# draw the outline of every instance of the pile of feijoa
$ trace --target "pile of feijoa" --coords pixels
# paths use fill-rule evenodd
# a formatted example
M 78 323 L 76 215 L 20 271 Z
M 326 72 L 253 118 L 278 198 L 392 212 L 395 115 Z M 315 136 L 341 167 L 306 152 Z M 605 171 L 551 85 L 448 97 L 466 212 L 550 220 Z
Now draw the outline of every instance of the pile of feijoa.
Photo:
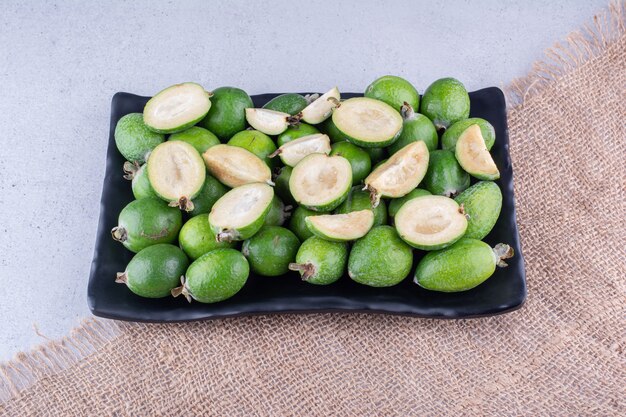
M 128 161 L 123 165 L 136 199 L 120 211 L 118 224 L 112 231 L 112 237 L 136 254 L 117 280 L 139 296 L 155 298 L 178 294 L 205 303 L 219 302 L 236 294 L 245 284 L 251 271 L 260 276 L 280 276 L 294 280 L 296 270 L 306 284 L 329 285 L 346 275 L 357 283 L 375 287 L 393 286 L 406 279 L 413 267 L 414 251 L 428 251 L 415 268 L 414 282 L 427 290 L 453 292 L 468 290 L 488 279 L 513 251 L 503 243 L 493 248 L 481 241 L 497 223 L 503 199 L 496 181 L 500 173 L 489 152 L 496 139 L 493 126 L 484 119 L 470 117 L 470 100 L 464 85 L 452 78 L 439 79 L 426 89 L 422 98 L 409 82 L 397 76 L 383 76 L 368 86 L 363 97 L 342 100 L 337 87 L 321 95 L 284 94 L 255 109 L 249 94 L 238 88 L 222 87 L 209 92 L 196 83 L 183 83 L 164 89 L 147 102 L 142 113 L 128 114 L 119 120 L 114 134 L 118 150 Z

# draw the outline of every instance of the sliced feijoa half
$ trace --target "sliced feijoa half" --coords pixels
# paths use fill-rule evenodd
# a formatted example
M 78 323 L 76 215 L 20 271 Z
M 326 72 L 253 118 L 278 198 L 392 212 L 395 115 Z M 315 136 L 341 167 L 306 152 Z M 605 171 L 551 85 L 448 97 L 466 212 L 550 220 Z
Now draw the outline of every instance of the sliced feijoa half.
M 312 102 L 301 111 L 301 119 L 305 122 L 313 125 L 321 123 L 329 117 L 339 102 L 340 98 L 340 93 L 336 86 Z
M 210 173 L 221 182 L 230 187 L 238 187 L 242 185 L 253 183 L 266 183 L 273 185 L 271 178 L 271 170 L 265 162 L 253 153 L 240 147 L 222 144 L 209 148 L 202 156 L 207 167 Z
M 206 169 L 201 156 L 193 146 L 183 141 L 167 141 L 156 147 L 149 156 L 146 168 L 150 184 L 157 195 L 170 203 L 171 206 L 177 206 L 186 211 L 192 211 L 194 206 L 191 200 L 201 191 L 206 175 Z
M 374 215 L 372 210 L 362 210 L 344 214 L 331 214 L 305 217 L 305 222 L 308 229 L 315 235 L 324 239 L 332 241 L 349 241 L 358 239 L 362 237 L 372 228 L 374 221 Z
M 255 129 L 268 135 L 278 135 L 285 131 L 290 126 L 296 124 L 300 119 L 287 113 L 272 110 L 255 108 L 245 108 L 246 121 Z
M 206 92 L 203 87 L 195 83 L 187 82 L 169 87 L 158 93 L 146 103 L 143 113 L 144 122 L 148 128 L 159 133 L 173 133 L 182 131 L 194 125 L 205 117 L 211 106 L 211 93 Z
M 337 129 L 343 133 L 347 137 L 350 142 L 362 147 L 382 147 L 387 146 L 394 142 L 399 136 L 401 132 L 403 124 L 403 119 L 400 113 L 387 104 L 381 101 L 364 97 L 358 97 L 349 99 L 344 101 L 333 111 L 332 119 Z
M 209 222 L 218 242 L 226 241 L 243 240 L 250 238 L 263 226 L 267 214 L 270 209 L 274 195 L 273 188 L 266 184 L 260 183 L 253 183 L 240 186 L 229 191 L 215 203 L 209 214 Z
M 480 129 L 479 125 L 475 124 L 467 128 L 460 136 L 456 144 L 455 151 L 455 155 L 462 168 L 471 175 L 479 179 L 486 180 L 494 180 L 500 178 L 500 173 L 487 148 Z
M 345 199 L 352 184 L 352 173 L 350 164 L 345 158 L 338 156 L 328 156 L 324 154 L 310 154 L 299 162 L 293 169 L 289 182 L 290 191 L 296 202 L 314 211 L 329 211 L 340 205 Z
M 396 214 L 394 221 L 396 229 L 401 238 L 415 248 L 426 250 L 435 250 L 444 248 L 452 244 L 462 237 L 467 228 L 467 221 L 463 208 L 452 199 L 442 196 L 431 195 L 414 198 L 405 203 Z
M 285 165 L 293 167 L 305 157 L 314 153 L 318 153 L 329 154 L 331 150 L 330 140 L 328 136 L 324 134 L 314 134 L 302 137 L 289 142 L 283 145 L 270 155 L 271 158 L 278 156 Z
M 364 179 L 365 189 L 369 190 L 374 208 L 378 205 L 381 197 L 385 197 L 398 198 L 404 196 L 417 187 L 424 177 L 427 171 L 429 162 L 429 152 L 426 144 L 422 141 L 411 143 L 395 153 L 371 172 L 369 176 Z

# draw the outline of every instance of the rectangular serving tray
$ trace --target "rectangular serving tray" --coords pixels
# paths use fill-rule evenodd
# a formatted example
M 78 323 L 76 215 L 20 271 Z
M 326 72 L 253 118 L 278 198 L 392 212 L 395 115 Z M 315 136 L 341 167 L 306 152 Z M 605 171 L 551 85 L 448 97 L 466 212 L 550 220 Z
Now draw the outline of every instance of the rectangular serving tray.
M 493 87 L 470 93 L 471 105 L 471 117 L 483 117 L 495 127 L 496 141 L 491 152 L 502 176 L 497 182 L 503 193 L 503 204 L 499 220 L 485 241 L 491 245 L 501 242 L 511 245 L 516 251 L 507 268 L 498 268 L 494 275 L 481 285 L 469 291 L 458 293 L 441 293 L 424 290 L 412 282 L 413 272 L 424 252 L 416 251 L 412 272 L 402 283 L 390 288 L 372 288 L 355 283 L 346 275 L 337 282 L 327 286 L 310 285 L 301 281 L 296 273 L 273 278 L 251 275 L 243 289 L 231 299 L 215 304 L 189 303 L 183 298 L 146 299 L 135 295 L 124 286 L 115 283 L 116 272 L 124 271 L 133 254 L 111 238 L 110 231 L 117 223 L 117 217 L 124 206 L 133 200 L 130 183 L 122 177 L 123 158 L 115 147 L 114 130 L 119 119 L 128 113 L 141 112 L 149 98 L 126 93 L 118 93 L 113 96 L 108 147 L 98 230 L 88 287 L 88 303 L 93 315 L 122 320 L 148 322 L 177 322 L 256 314 L 284 313 L 351 312 L 383 313 L 432 318 L 464 318 L 489 316 L 512 311 L 521 307 L 526 297 L 525 271 L 516 222 L 513 186 L 513 175 L 509 153 L 509 144 L 504 94 L 500 89 Z M 255 106 L 259 107 L 279 94 L 252 95 Z M 342 98 L 361 96 L 361 94 L 342 94 Z

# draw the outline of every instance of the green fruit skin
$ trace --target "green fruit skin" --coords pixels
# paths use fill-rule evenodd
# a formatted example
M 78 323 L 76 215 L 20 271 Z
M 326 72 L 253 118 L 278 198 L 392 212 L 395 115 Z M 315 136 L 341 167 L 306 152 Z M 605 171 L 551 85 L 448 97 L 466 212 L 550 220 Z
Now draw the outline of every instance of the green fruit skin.
M 429 151 L 437 149 L 439 139 L 438 138 L 437 130 L 429 118 L 419 113 L 414 113 L 411 117 L 404 120 L 402 132 L 398 140 L 388 147 L 390 155 L 395 153 L 407 145 L 420 140 L 426 144 Z
M 441 195 L 452 198 L 459 194 L 470 186 L 470 177 L 468 173 L 464 171 L 458 163 L 453 152 L 448 150 L 436 150 L 430 152 L 428 169 L 423 181 L 424 187 L 434 195 Z
M 348 274 L 355 282 L 374 287 L 386 287 L 395 285 L 402 281 L 410 272 L 413 261 L 413 253 L 411 247 L 401 240 L 394 228 L 390 226 L 379 226 L 370 230 L 367 235 L 355 242 L 350 253 L 348 264 Z
M 227 143 L 228 145 L 240 147 L 249 151 L 261 159 L 271 168 L 272 168 L 278 164 L 278 158 L 269 158 L 269 155 L 278 149 L 270 137 L 263 133 L 255 130 L 245 130 L 235 134 Z
M 288 166 L 285 166 L 280 169 L 279 174 L 274 180 L 275 184 L 275 193 L 279 196 L 281 200 L 290 205 L 296 205 L 295 199 L 293 197 L 289 188 L 289 182 L 293 168 Z
M 427 190 L 419 188 L 416 188 L 406 195 L 400 198 L 394 199 L 390 201 L 388 209 L 388 213 L 390 217 L 394 217 L 402 206 L 404 204 L 414 198 L 422 196 L 431 195 L 431 192 Z
M 468 216 L 468 226 L 464 237 L 481 240 L 488 235 L 495 225 L 499 217 L 502 205 L 502 194 L 500 189 L 497 184 L 491 181 L 480 181 L 463 192 L 455 198 L 456 202 L 463 205 L 465 212 Z
M 122 155 L 129 161 L 143 164 L 146 160 L 147 154 L 153 150 L 156 146 L 165 141 L 165 138 L 163 134 L 152 132 L 144 123 L 142 113 L 131 113 L 122 117 L 118 122 L 116 126 L 114 136 L 117 148 Z
M 383 101 L 399 112 L 404 102 L 408 103 L 415 109 L 419 108 L 420 97 L 418 92 L 413 85 L 406 80 L 398 76 L 386 75 L 377 79 L 366 88 L 364 95 L 366 97 Z
M 320 133 L 318 129 L 311 125 L 304 123 L 300 123 L 300 124 L 293 126 L 288 127 L 286 130 L 277 137 L 277 144 L 279 147 L 287 143 L 299 138 L 310 135 Z
M 186 280 L 185 285 L 194 300 L 204 303 L 213 303 L 225 300 L 235 295 L 245 284 L 249 275 L 249 264 L 245 257 L 238 251 L 234 249 L 226 248 L 224 249 L 217 249 L 205 254 L 193 262 L 189 267 L 185 275 Z
M 155 197 L 158 198 L 158 196 L 150 184 L 147 173 L 146 167 L 144 163 L 134 175 L 132 181 L 131 185 L 133 194 L 135 199 L 139 199 L 151 197 Z
M 296 256 L 296 263 L 301 265 L 312 264 L 315 269 L 315 273 L 305 281 L 308 283 L 318 285 L 327 285 L 337 281 L 343 276 L 348 255 L 348 245 L 344 242 L 333 242 L 314 236 L 305 240 L 300 247 Z
M 215 235 L 212 231 L 206 214 L 200 214 L 188 220 L 181 228 L 179 236 L 179 243 L 182 250 L 193 260 L 213 250 L 221 248 L 231 248 L 235 247 L 235 242 L 217 242 Z
M 184 274 L 189 264 L 187 257 L 182 250 L 175 246 L 170 244 L 157 244 L 146 248 L 137 253 L 131 260 L 126 269 L 126 284 L 131 291 L 137 295 L 148 298 L 162 298 L 170 295 L 170 291 L 174 288 L 180 285 L 180 279 Z
M 201 127 L 194 126 L 184 131 L 170 135 L 168 139 L 170 141 L 183 141 L 188 143 L 194 147 L 202 155 L 206 150 L 215 145 L 220 144 L 220 140 L 210 131 Z
M 445 249 L 428 253 L 419 263 L 416 269 L 414 282 L 425 289 L 443 292 L 457 292 L 469 290 L 477 286 L 494 274 L 496 266 L 496 257 L 490 246 L 479 240 L 464 238 Z
M 227 140 L 235 134 L 245 129 L 246 127 L 245 109 L 254 107 L 252 100 L 246 92 L 238 88 L 232 87 L 221 87 L 214 90 L 211 99 L 212 105 L 207 115 L 199 124 L 212 132 L 223 142 Z
M 341 142 L 348 141 L 348 136 L 342 133 L 336 126 L 332 120 L 332 117 L 327 118 L 321 125 L 320 123 L 320 128 L 324 133 L 328 135 L 332 143 L 336 143 Z
M 347 159 L 351 166 L 353 179 L 352 184 L 355 185 L 361 183 L 370 172 L 371 170 L 371 160 L 369 154 L 360 148 L 348 142 L 339 142 L 332 145 L 330 154 L 331 156 L 336 155 L 342 156 Z
M 363 148 L 364 151 L 369 154 L 371 161 L 372 165 L 379 163 L 379 162 L 384 160 L 388 157 L 386 148 Z
M 388 219 L 387 208 L 385 203 L 382 199 L 376 208 L 372 208 L 372 206 L 369 193 L 362 190 L 360 186 L 352 188 L 346 199 L 335 211 L 336 214 L 346 214 L 351 212 L 369 209 L 373 211 L 374 215 L 374 222 L 373 227 L 374 227 L 386 224 Z
M 479 125 L 486 146 L 488 150 L 491 150 L 495 142 L 495 129 L 489 122 L 481 118 L 471 118 L 462 120 L 455 123 L 446 130 L 442 136 L 442 148 L 453 151 L 455 150 L 456 143 L 463 132 L 469 127 L 475 124 Z
M 247 239 L 251 237 L 259 231 L 264 224 L 267 214 L 272 206 L 271 201 L 265 209 L 261 212 L 259 217 L 249 224 L 236 230 L 237 234 L 236 240 L 243 240 Z M 212 232 L 216 235 L 223 230 L 219 227 L 211 225 Z M 209 220 L 210 223 L 210 217 Z
M 194 216 L 205 213 L 209 213 L 216 201 L 229 191 L 229 188 L 207 173 L 205 179 L 203 186 L 199 192 L 192 201 L 194 205 L 194 209 L 190 213 L 190 215 Z
M 290 114 L 291 115 L 295 115 L 303 110 L 308 104 L 307 100 L 302 95 L 294 93 L 288 93 L 277 96 L 265 104 L 262 108 L 281 112 Z
M 309 216 L 313 216 L 323 214 L 318 212 L 313 211 L 299 205 L 292 214 L 289 224 L 289 228 L 302 242 L 315 235 L 308 229 L 306 225 L 305 218 Z
M 459 150 L 455 148 L 454 154 L 459 164 L 467 173 L 476 178 L 480 180 L 496 180 L 500 178 L 500 173 L 498 170 L 496 173 L 492 174 L 483 173 L 476 171 L 471 170 L 464 166 L 464 158 L 467 156 L 462 154 Z
M 169 207 L 167 203 L 159 199 L 150 197 L 138 200 L 134 200 L 122 209 L 119 215 L 118 222 L 118 226 L 126 230 L 127 238 L 122 244 L 128 249 L 133 252 L 137 252 L 149 246 L 161 243 L 170 243 L 175 241 L 182 224 L 182 215 L 180 210 L 175 207 Z
M 468 118 L 470 110 L 470 100 L 467 91 L 461 82 L 453 78 L 443 78 L 436 81 L 427 88 L 422 98 L 420 112 L 428 117 L 438 129 L 446 129 L 457 121 Z
M 275 195 L 272 200 L 270 208 L 265 218 L 264 226 L 282 226 L 289 214 L 286 210 L 284 203 Z
M 285 228 L 276 226 L 264 226 L 260 231 L 251 238 L 245 241 L 242 246 L 242 252 L 247 259 L 253 272 L 259 275 L 266 276 L 278 276 L 286 274 L 289 270 L 289 263 L 294 262 L 300 245 L 300 241 L 293 232 Z

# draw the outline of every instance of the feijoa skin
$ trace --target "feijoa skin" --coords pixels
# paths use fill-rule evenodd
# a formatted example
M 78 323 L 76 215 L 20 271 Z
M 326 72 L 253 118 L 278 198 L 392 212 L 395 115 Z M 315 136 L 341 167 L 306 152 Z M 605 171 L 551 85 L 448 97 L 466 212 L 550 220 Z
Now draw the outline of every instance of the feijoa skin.
M 229 189 L 208 173 L 206 175 L 204 184 L 196 197 L 192 200 L 194 206 L 193 210 L 188 213 L 192 216 L 205 213 L 209 213 L 215 202 L 225 194 Z
M 448 150 L 436 150 L 430 152 L 430 156 L 428 170 L 423 180 L 423 186 L 434 195 L 441 195 L 453 198 L 470 186 L 470 175 L 461 168 L 453 152 Z
M 359 211 L 368 209 L 373 211 L 374 215 L 374 227 L 386 224 L 388 217 L 386 204 L 382 199 L 377 207 L 373 208 L 369 193 L 361 189 L 363 187 L 355 186 L 350 191 L 346 199 L 335 211 L 336 214 L 346 214 L 355 211 Z
M 296 139 L 314 134 L 320 133 L 320 131 L 314 126 L 304 123 L 300 123 L 289 127 L 282 133 L 277 137 L 277 144 L 279 147 L 283 145 Z
M 403 117 L 403 128 L 398 140 L 388 147 L 389 153 L 393 154 L 412 142 L 421 140 L 426 144 L 429 151 L 437 149 L 439 140 L 437 131 L 434 125 L 429 118 L 421 114 L 415 112 L 412 107 L 405 104 L 401 109 L 401 113 Z
M 293 206 L 296 205 L 295 199 L 293 197 L 289 188 L 289 182 L 291 174 L 293 168 L 288 166 L 283 166 L 278 172 L 278 174 L 274 180 L 275 184 L 275 192 L 281 200 L 285 203 Z
M 254 107 L 252 100 L 246 92 L 238 88 L 232 87 L 221 87 L 214 90 L 211 99 L 212 105 L 207 115 L 199 124 L 214 133 L 222 142 L 226 141 L 235 134 L 245 129 L 246 125 L 245 109 Z
M 267 276 L 278 276 L 286 274 L 289 270 L 289 264 L 294 262 L 300 245 L 300 241 L 293 232 L 285 228 L 276 226 L 264 226 L 259 232 L 249 239 L 245 241 L 242 246 L 242 253 L 248 260 L 251 270 L 258 275 Z
M 169 207 L 167 203 L 157 198 L 150 197 L 138 200 L 134 200 L 122 209 L 119 215 L 117 227 L 113 228 L 112 233 L 113 238 L 123 244 L 126 248 L 135 253 L 149 246 L 161 243 L 170 243 L 175 241 L 182 224 L 182 215 L 180 210 L 175 207 Z
M 386 75 L 377 79 L 368 86 L 364 94 L 365 97 L 371 98 L 383 101 L 399 112 L 405 102 L 415 109 L 419 108 L 420 97 L 418 92 L 412 84 L 406 80 L 400 77 L 391 75 Z
M 153 197 L 158 198 L 156 193 L 150 184 L 147 174 L 145 163 L 133 174 L 132 181 L 131 185 L 133 194 L 136 199 L 140 199 L 149 197 Z
M 443 78 L 433 82 L 425 91 L 421 103 L 420 112 L 428 117 L 433 123 L 438 130 L 445 130 L 457 121 L 468 118 L 470 110 L 470 100 L 467 91 L 461 82 L 453 78 Z
M 472 125 L 477 124 L 480 128 L 487 149 L 490 150 L 495 142 L 495 129 L 489 122 L 481 118 L 470 118 L 468 119 L 461 120 L 455 123 L 446 130 L 442 136 L 442 148 L 453 151 L 455 150 L 456 143 L 463 132 Z
M 293 93 L 286 93 L 288 94 L 283 94 L 276 97 L 267 102 L 262 108 L 281 112 L 290 114 L 291 115 L 295 115 L 302 111 L 308 104 L 307 99 L 303 96 L 299 94 Z
M 190 265 L 186 272 L 183 286 L 172 290 L 172 295 L 177 296 L 183 294 L 191 303 L 191 299 L 204 303 L 216 303 L 230 298 L 240 291 L 246 283 L 250 272 L 248 261 L 240 252 L 234 249 L 227 248 L 214 250 L 203 255 Z
M 347 141 L 349 137 L 339 130 L 336 126 L 332 120 L 332 117 L 330 117 L 321 124 L 320 128 L 324 133 L 328 135 L 332 143 L 342 142 Z M 373 149 L 382 149 L 380 148 L 370 148 Z
M 270 208 L 266 216 L 264 226 L 282 226 L 285 222 L 291 215 L 291 206 L 287 206 L 274 194 Z
M 340 142 L 332 145 L 330 155 L 337 155 L 342 156 L 347 159 L 351 166 L 352 170 L 353 185 L 359 184 L 368 175 L 371 170 L 371 160 L 369 154 L 362 149 L 349 142 Z
M 423 288 L 434 291 L 445 292 L 456 292 L 465 291 L 476 287 L 493 275 L 497 266 L 505 267 L 506 263 L 501 260 L 513 257 L 513 251 L 508 245 L 498 244 L 493 250 L 488 244 L 476 239 L 463 238 L 451 246 L 441 250 L 430 252 L 420 261 L 416 269 L 414 282 Z
M 305 220 L 307 216 L 312 216 L 319 215 L 320 213 L 306 208 L 299 205 L 293 212 L 289 224 L 289 229 L 296 234 L 297 237 L 302 241 L 304 241 L 315 235 L 307 228 Z
M 388 158 L 388 154 L 387 149 L 389 148 L 361 148 L 366 152 L 367 152 L 370 157 L 372 165 L 378 164 L 380 162 Z
M 500 189 L 497 184 L 491 181 L 480 181 L 467 189 L 456 197 L 455 200 L 458 204 L 462 204 L 468 219 L 468 226 L 464 237 L 481 240 L 488 235 L 495 225 L 499 217 L 502 205 L 502 194 Z
M 276 159 L 269 158 L 269 155 L 275 152 L 277 148 L 272 139 L 263 133 L 255 130 L 245 130 L 235 134 L 226 144 L 243 148 L 254 154 L 265 162 L 270 167 L 274 167 L 277 163 Z
M 162 298 L 168 296 L 171 290 L 179 285 L 181 279 L 187 268 L 189 263 L 187 257 L 181 249 L 171 244 L 157 244 L 143 249 L 134 256 L 127 266 L 125 272 L 117 274 L 116 282 L 126 284 L 129 289 L 138 296 L 149 298 Z
M 116 126 L 114 136 L 117 148 L 124 158 L 131 162 L 136 162 L 142 165 L 146 160 L 148 155 L 156 146 L 165 141 L 164 134 L 153 132 L 144 123 L 142 113 L 131 113 L 122 117 L 118 122 Z
M 168 139 L 170 141 L 180 140 L 188 143 L 194 147 L 200 154 L 204 153 L 207 149 L 220 143 L 220 140 L 213 133 L 208 130 L 198 126 L 194 126 L 182 132 L 171 134 Z
M 427 190 L 419 188 L 416 188 L 404 197 L 399 198 L 390 200 L 388 209 L 388 213 L 390 217 L 395 217 L 395 216 L 404 203 L 408 202 L 414 198 L 427 195 L 431 195 L 431 192 Z
M 188 220 L 181 228 L 179 236 L 179 243 L 182 250 L 193 260 L 213 250 L 221 248 L 234 248 L 235 242 L 218 242 L 215 235 L 212 231 L 206 214 L 200 214 Z
M 361 284 L 374 287 L 387 287 L 395 285 L 402 281 L 410 272 L 413 261 L 413 255 L 411 247 L 401 240 L 394 228 L 390 226 L 379 226 L 370 230 L 367 235 L 355 242 L 350 253 L 348 264 L 348 273 L 351 279 Z
M 303 242 L 298 251 L 296 257 L 296 262 L 289 265 L 289 269 L 300 273 L 302 279 L 308 283 L 318 285 L 326 285 L 334 283 L 343 276 L 348 255 L 348 248 L 346 242 L 333 242 L 314 236 Z

